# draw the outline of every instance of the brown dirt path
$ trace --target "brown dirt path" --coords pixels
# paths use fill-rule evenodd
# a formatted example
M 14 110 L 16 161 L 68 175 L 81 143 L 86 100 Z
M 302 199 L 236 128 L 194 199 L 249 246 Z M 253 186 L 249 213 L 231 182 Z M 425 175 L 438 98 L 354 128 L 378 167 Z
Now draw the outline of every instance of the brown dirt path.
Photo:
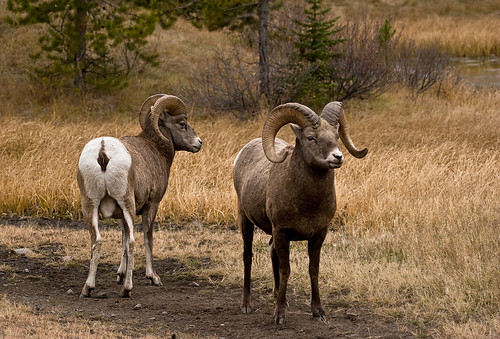
M 336 304 L 334 296 L 323 298 L 324 306 L 327 313 L 327 322 L 315 321 L 311 318 L 308 295 L 294 295 L 287 310 L 287 317 L 284 325 L 274 325 L 272 316 L 274 304 L 271 291 L 258 290 L 253 293 L 253 304 L 255 311 L 250 314 L 243 314 L 238 310 L 242 291 L 241 286 L 229 286 L 197 279 L 195 275 L 185 274 L 183 279 L 172 273 L 183 269 L 182 264 L 173 260 L 154 261 L 157 272 L 162 272 L 163 287 L 150 286 L 143 269 L 134 271 L 134 287 L 131 298 L 124 299 L 119 296 L 120 286 L 115 283 L 115 266 L 99 264 L 97 285 L 92 298 L 80 298 L 79 294 L 87 275 L 87 263 L 81 263 L 78 267 L 67 268 L 56 263 L 62 259 L 58 254 L 61 244 L 54 243 L 35 250 L 39 255 L 36 259 L 16 254 L 4 247 L 0 247 L 0 266 L 5 265 L 14 268 L 16 272 L 0 272 L 0 292 L 10 300 L 31 306 L 39 314 L 48 313 L 57 314 L 61 321 L 74 316 L 94 321 L 111 322 L 119 327 L 124 335 L 135 337 L 147 334 L 165 338 L 176 334 L 177 338 L 182 338 L 181 333 L 188 333 L 202 337 L 229 338 L 416 338 L 416 330 L 397 323 L 393 319 L 374 314 L 368 307 L 344 307 Z M 55 227 L 81 227 L 77 222 L 66 225 L 60 223 Z

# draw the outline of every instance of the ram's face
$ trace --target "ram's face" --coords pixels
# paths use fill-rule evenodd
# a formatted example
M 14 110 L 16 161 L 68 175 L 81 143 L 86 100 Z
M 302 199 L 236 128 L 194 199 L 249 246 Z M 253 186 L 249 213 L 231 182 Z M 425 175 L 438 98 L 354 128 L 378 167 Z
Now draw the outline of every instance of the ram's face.
M 161 114 L 159 121 L 160 131 L 166 135 L 169 131 L 171 136 L 174 147 L 177 150 L 182 150 L 192 152 L 194 153 L 199 151 L 201 149 L 202 143 L 201 139 L 199 138 L 194 130 L 188 122 L 186 115 L 170 116 Z
M 338 128 L 331 125 L 323 119 L 321 119 L 321 123 L 319 127 L 315 128 L 309 126 L 302 129 L 296 126 L 292 128 L 297 138 L 296 147 L 301 147 L 304 160 L 307 164 L 315 168 L 325 170 L 337 168 L 342 166 L 344 159 L 343 155 L 338 146 L 338 141 L 339 137 Z

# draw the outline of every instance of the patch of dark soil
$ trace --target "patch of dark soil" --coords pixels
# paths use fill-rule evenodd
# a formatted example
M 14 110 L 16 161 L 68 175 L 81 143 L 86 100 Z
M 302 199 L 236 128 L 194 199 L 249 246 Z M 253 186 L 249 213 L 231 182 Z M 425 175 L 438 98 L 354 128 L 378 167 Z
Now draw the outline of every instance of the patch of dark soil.
M 86 279 L 88 263 L 79 263 L 69 268 L 57 263 L 65 258 L 59 255 L 62 244 L 52 243 L 35 250 L 37 257 L 31 258 L 16 254 L 4 247 L 0 247 L 0 266 L 9 267 L 0 273 L 0 292 L 10 300 L 31 306 L 36 313 L 50 313 L 58 315 L 62 323 L 73 317 L 101 322 L 110 322 L 122 329 L 122 334 L 140 338 L 145 333 L 163 338 L 176 334 L 178 339 L 183 337 L 178 333 L 190 333 L 203 337 L 234 338 L 416 338 L 417 329 L 399 324 L 393 319 L 374 314 L 368 307 L 343 307 L 332 297 L 324 297 L 323 305 L 327 313 L 328 322 L 314 321 L 311 316 L 308 295 L 301 295 L 290 297 L 285 324 L 277 326 L 273 322 L 274 303 L 271 291 L 256 290 L 253 294 L 254 311 L 249 314 L 241 313 L 239 307 L 242 291 L 241 286 L 223 286 L 215 275 L 211 281 L 201 279 L 176 260 L 157 260 L 154 265 L 162 277 L 163 286 L 151 286 L 142 268 L 134 272 L 134 287 L 131 298 L 121 298 L 119 294 L 121 287 L 115 283 L 116 266 L 100 263 L 97 276 L 97 285 L 91 298 L 80 298 L 79 294 Z
M 29 225 L 36 225 L 42 227 L 64 228 L 75 229 L 86 229 L 87 227 L 84 221 L 66 219 L 48 218 L 41 218 L 26 216 L 22 216 L 12 213 L 10 214 L 4 213 L 0 215 L 0 223 L 4 223 L 18 227 Z M 196 221 L 187 221 L 179 223 L 169 222 L 161 224 L 157 222 L 154 223 L 155 230 L 160 227 L 164 229 L 175 231 L 183 230 L 187 225 L 199 227 L 203 227 L 203 223 Z M 104 223 L 102 219 L 100 219 L 100 225 L 101 229 L 108 227 L 112 227 L 116 228 L 117 224 L 117 221 L 113 219 L 106 219 Z M 135 231 L 142 232 L 142 226 L 140 222 L 135 224 Z M 237 229 L 233 223 L 227 226 L 228 230 L 236 231 Z
M 41 227 L 55 227 L 57 228 L 62 227 L 72 229 L 86 229 L 86 224 L 82 221 L 77 221 L 66 219 L 34 218 L 36 217 L 22 216 L 15 214 L 10 214 L 4 213 L 0 215 L 0 223 L 3 223 L 18 227 L 22 226 L 31 225 L 37 225 Z

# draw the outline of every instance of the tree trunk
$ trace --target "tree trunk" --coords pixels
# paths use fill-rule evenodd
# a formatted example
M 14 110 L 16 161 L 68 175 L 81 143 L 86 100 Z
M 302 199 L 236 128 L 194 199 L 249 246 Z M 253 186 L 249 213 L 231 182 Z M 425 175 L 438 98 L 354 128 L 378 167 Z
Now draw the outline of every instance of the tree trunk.
M 269 69 L 270 69 L 269 64 L 268 48 L 269 42 L 268 28 L 269 12 L 269 0 L 260 0 L 259 27 L 259 72 L 260 94 L 264 96 L 268 101 L 270 92 Z
M 75 36 L 76 40 L 75 47 L 74 67 L 75 73 L 74 82 L 74 86 L 84 93 L 86 85 L 86 47 L 87 17 L 88 13 L 86 3 L 86 1 L 76 1 L 75 26 Z

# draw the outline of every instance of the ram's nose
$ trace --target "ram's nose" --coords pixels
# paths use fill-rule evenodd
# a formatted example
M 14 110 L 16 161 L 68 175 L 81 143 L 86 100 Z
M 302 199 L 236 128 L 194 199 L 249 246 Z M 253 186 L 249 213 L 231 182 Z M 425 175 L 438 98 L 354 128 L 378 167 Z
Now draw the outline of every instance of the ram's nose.
M 327 159 L 328 165 L 329 163 L 330 168 L 337 168 L 342 166 L 344 159 L 344 157 L 341 151 L 337 149 L 330 153 L 330 154 Z
M 201 149 L 203 141 L 198 137 L 197 136 L 192 145 L 192 149 L 191 151 L 195 153 L 199 151 Z

